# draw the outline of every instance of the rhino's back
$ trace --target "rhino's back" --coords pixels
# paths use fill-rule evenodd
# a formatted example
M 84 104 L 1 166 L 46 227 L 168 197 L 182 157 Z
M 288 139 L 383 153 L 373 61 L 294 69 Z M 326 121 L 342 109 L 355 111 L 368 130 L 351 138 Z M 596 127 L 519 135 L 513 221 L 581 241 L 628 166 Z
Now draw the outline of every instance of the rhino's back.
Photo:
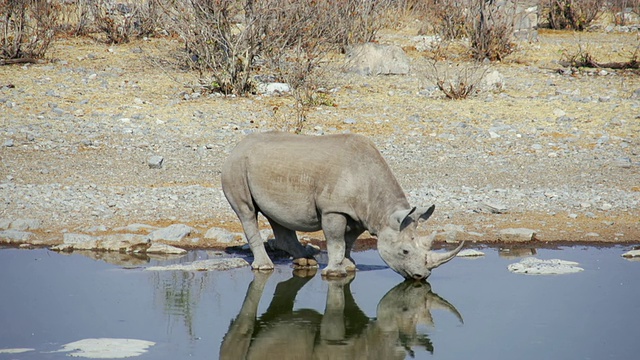
M 347 214 L 358 219 L 360 211 L 368 205 L 370 194 L 386 190 L 396 191 L 400 188 L 390 172 L 384 160 L 371 141 L 364 136 L 351 134 L 316 136 L 306 136 L 275 132 L 250 135 L 240 142 L 230 155 L 223 167 L 222 176 L 224 193 L 241 192 L 249 196 L 264 214 L 291 228 L 308 231 L 318 229 L 321 212 L 338 212 Z M 382 186 L 374 183 L 387 179 L 388 184 L 382 184 L 386 189 L 376 189 Z
M 364 163 L 372 165 L 378 164 L 386 168 L 384 161 L 372 142 L 362 135 L 350 134 L 342 134 L 318 136 L 308 136 L 277 132 L 251 134 L 240 142 L 231 154 L 231 158 L 243 158 L 251 169 L 259 169 L 281 167 L 290 171 L 306 171 L 315 169 L 325 174 L 332 171 L 341 172 Z

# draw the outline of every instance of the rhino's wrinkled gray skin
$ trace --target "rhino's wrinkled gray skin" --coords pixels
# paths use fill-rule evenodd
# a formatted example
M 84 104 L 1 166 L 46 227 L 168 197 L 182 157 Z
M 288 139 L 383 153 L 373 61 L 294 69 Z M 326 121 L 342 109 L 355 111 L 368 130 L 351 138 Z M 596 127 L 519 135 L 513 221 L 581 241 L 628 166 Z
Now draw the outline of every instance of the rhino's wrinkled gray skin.
M 350 255 L 355 239 L 366 230 L 378 237 L 378 249 L 383 260 L 395 271 L 406 278 L 422 280 L 429 276 L 432 269 L 449 261 L 461 250 L 463 244 L 454 250 L 446 253 L 432 252 L 431 247 L 434 235 L 425 239 L 418 237 L 416 233 L 418 222 L 429 218 L 435 208 L 416 208 L 410 206 L 402 189 L 383 158 L 372 142 L 363 136 L 350 134 L 318 136 L 306 136 L 275 132 L 248 135 L 234 148 L 222 168 L 222 188 L 231 206 L 239 217 L 254 256 L 252 268 L 266 270 L 274 267 L 266 252 L 259 231 L 257 217 L 259 211 L 267 218 L 273 229 L 276 246 L 292 255 L 296 264 L 316 264 L 297 239 L 296 231 L 317 231 L 322 229 L 326 238 L 329 261 L 322 274 L 326 276 L 343 276 L 356 269 Z

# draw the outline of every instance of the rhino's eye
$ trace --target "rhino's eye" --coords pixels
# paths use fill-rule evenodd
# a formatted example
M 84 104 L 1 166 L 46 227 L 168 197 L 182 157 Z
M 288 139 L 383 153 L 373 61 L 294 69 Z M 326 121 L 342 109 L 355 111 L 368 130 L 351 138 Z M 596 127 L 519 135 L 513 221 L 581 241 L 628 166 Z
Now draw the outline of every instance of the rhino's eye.
M 409 250 L 404 249 L 404 250 L 401 252 L 405 255 L 409 254 Z

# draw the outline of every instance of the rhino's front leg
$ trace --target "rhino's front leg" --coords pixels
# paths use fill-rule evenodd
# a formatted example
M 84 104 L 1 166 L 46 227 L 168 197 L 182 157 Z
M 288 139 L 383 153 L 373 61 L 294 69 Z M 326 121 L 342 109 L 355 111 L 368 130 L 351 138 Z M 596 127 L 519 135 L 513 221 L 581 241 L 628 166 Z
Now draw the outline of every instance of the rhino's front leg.
M 344 215 L 338 214 L 325 214 L 322 218 L 322 227 L 326 239 L 328 255 L 329 260 L 327 266 L 322 272 L 322 276 L 334 277 L 336 276 L 341 277 L 347 276 L 347 272 L 352 272 L 356 270 L 355 264 L 345 256 L 346 245 L 345 240 L 345 236 L 347 221 Z

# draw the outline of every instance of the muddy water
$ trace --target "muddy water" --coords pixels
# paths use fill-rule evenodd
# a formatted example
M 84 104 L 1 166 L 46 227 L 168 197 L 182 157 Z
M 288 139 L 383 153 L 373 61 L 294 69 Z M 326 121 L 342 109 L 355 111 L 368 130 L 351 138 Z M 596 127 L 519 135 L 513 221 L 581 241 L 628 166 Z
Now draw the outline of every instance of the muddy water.
M 542 259 L 560 258 L 579 262 L 584 271 L 576 274 L 553 276 L 531 276 L 508 273 L 507 265 L 516 262 L 517 252 L 505 253 L 489 248 L 481 249 L 487 256 L 474 260 L 458 258 L 433 272 L 429 285 L 418 286 L 399 282 L 402 278 L 386 268 L 374 250 L 353 254 L 361 269 L 353 279 L 325 282 L 318 274 L 308 278 L 294 276 L 286 264 L 280 264 L 272 274 L 254 274 L 246 268 L 222 272 L 145 272 L 142 267 L 197 260 L 210 257 L 209 251 L 195 251 L 182 258 L 169 260 L 125 259 L 120 255 L 97 260 L 77 253 L 65 255 L 43 250 L 0 249 L 0 350 L 0 359 L 62 359 L 71 356 L 104 356 L 143 359 L 219 359 L 263 358 L 302 359 L 316 358 L 419 359 L 493 359 L 500 358 L 537 359 L 629 359 L 637 357 L 637 339 L 640 332 L 640 264 L 619 257 L 628 247 L 575 247 L 556 250 L 537 249 L 536 256 Z M 78 341 L 101 338 L 102 353 L 81 353 L 72 349 L 82 347 Z M 109 353 L 105 348 L 128 350 L 136 345 L 133 340 L 139 340 L 143 347 L 131 353 Z M 109 339 L 124 339 L 125 343 L 109 344 Z

